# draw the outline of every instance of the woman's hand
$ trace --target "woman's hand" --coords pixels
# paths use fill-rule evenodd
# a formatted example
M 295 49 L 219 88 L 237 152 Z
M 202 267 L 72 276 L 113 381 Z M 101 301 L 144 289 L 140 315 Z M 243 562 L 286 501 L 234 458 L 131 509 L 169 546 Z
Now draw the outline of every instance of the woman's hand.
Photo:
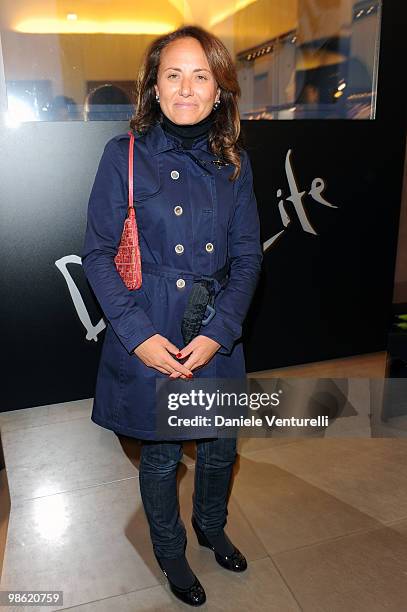
M 184 366 L 191 371 L 205 365 L 213 356 L 222 345 L 214 340 L 203 335 L 198 335 L 185 347 L 180 351 L 182 355 L 182 359 L 189 356 L 189 358 L 184 362 Z M 177 378 L 181 375 L 175 371 L 168 378 Z M 180 376 L 183 378 L 186 376 Z
M 175 373 L 183 378 L 191 378 L 193 375 L 190 369 L 172 357 L 170 353 L 177 354 L 181 351 L 167 339 L 159 334 L 155 334 L 137 346 L 133 351 L 143 362 L 147 367 L 152 367 L 165 374 L 171 374 Z

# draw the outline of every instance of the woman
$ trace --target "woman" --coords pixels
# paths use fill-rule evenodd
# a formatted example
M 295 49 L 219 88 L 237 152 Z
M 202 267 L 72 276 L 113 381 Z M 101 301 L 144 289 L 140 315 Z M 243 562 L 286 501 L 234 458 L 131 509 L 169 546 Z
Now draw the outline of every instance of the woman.
M 91 420 L 101 426 L 142 441 L 139 473 L 141 495 L 149 524 L 154 553 L 175 595 L 189 605 L 201 605 L 206 599 L 204 590 L 185 557 L 186 531 L 179 514 L 175 473 L 182 454 L 182 441 L 175 434 L 162 439 L 156 429 L 156 378 L 246 378 L 242 340 L 242 326 L 258 280 L 262 259 L 258 216 L 249 157 L 240 144 L 240 124 L 237 102 L 240 91 L 234 66 L 229 53 L 220 40 L 198 26 L 188 26 L 156 39 L 148 49 L 138 78 L 137 111 L 130 124 L 136 134 L 134 153 L 134 200 L 141 252 L 143 281 L 140 290 L 128 291 L 117 272 L 114 263 L 127 210 L 127 167 L 129 135 L 123 134 L 111 139 L 104 149 L 89 201 L 86 234 L 82 258 L 84 271 L 105 315 L 107 326 L 99 367 Z M 197 441 L 197 453 L 192 523 L 201 544 L 212 549 L 219 564 L 232 571 L 244 571 L 247 561 L 225 534 L 228 491 L 236 455 L 236 438 L 201 437 Z M 196 335 L 184 346 L 181 324 L 191 290 L 202 276 L 211 279 L 214 310 Z

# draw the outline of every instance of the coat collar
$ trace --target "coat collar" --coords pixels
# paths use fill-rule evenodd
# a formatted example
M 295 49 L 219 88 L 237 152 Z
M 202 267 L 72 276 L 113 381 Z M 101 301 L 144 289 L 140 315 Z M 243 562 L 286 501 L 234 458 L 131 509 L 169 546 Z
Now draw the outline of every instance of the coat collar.
M 171 150 L 182 150 L 188 155 L 197 159 L 196 154 L 199 152 L 203 152 L 207 159 L 199 158 L 199 164 L 205 164 L 201 167 L 207 171 L 210 167 L 212 171 L 212 165 L 208 166 L 208 162 L 212 162 L 218 170 L 225 165 L 228 166 L 231 164 L 219 163 L 219 158 L 210 150 L 207 136 L 202 136 L 194 141 L 192 149 L 183 149 L 178 139 L 164 130 L 158 121 L 153 125 L 144 133 L 135 137 L 145 142 L 150 155 L 154 156 L 160 153 Z M 129 132 L 115 136 L 116 140 L 120 140 L 124 139 L 129 140 Z

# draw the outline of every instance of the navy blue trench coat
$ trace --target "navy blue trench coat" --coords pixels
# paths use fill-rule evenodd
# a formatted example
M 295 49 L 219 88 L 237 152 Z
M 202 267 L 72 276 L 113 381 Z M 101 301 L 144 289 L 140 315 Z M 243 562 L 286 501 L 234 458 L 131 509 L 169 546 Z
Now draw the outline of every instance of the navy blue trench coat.
M 197 274 L 210 276 L 230 261 L 230 273 L 225 287 L 215 281 L 215 315 L 199 333 L 216 340 L 221 346 L 209 362 L 194 372 L 194 377 L 225 378 L 246 378 L 245 363 L 241 338 L 242 325 L 258 282 L 262 260 L 259 220 L 249 157 L 245 150 L 241 151 L 242 168 L 239 179 L 228 181 L 234 165 L 219 166 L 211 163 L 216 158 L 209 149 L 207 137 L 195 140 L 192 149 L 184 151 L 178 139 L 164 131 L 158 121 L 145 134 L 135 134 L 134 164 L 134 203 L 138 227 L 142 264 L 152 263 L 153 273 L 143 270 L 142 288 L 131 291 L 126 288 L 114 265 L 114 260 L 120 241 L 128 203 L 128 156 L 129 134 L 121 134 L 108 141 L 102 154 L 89 200 L 86 231 L 82 254 L 83 269 L 103 312 L 106 325 L 98 371 L 91 420 L 100 426 L 128 436 L 146 440 L 159 440 L 156 430 L 156 378 L 169 376 L 145 365 L 133 352 L 138 345 L 156 333 L 161 334 L 182 350 L 184 344 L 181 332 L 181 323 L 190 289 Z M 174 430 L 174 437 L 165 439 L 180 439 Z

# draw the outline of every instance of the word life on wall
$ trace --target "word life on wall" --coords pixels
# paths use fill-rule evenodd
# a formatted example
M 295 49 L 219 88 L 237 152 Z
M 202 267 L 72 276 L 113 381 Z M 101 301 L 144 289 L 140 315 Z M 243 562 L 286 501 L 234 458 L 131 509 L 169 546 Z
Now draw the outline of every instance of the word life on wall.
M 303 205 L 303 198 L 307 192 L 312 197 L 315 202 L 331 208 L 339 208 L 326 200 L 322 195 L 325 189 L 325 181 L 318 177 L 313 179 L 309 192 L 299 190 L 295 177 L 291 161 L 291 155 L 292 151 L 290 148 L 286 154 L 285 165 L 285 170 L 288 184 L 290 191 L 290 195 L 285 199 L 292 202 L 297 216 L 303 230 L 312 234 L 317 235 L 316 231 L 309 220 Z M 277 197 L 280 198 L 278 205 L 280 215 L 284 228 L 287 228 L 291 221 L 284 205 L 284 199 L 281 198 L 283 194 L 282 189 L 277 189 Z M 263 253 L 268 250 L 286 229 L 282 229 L 264 242 L 263 243 Z

